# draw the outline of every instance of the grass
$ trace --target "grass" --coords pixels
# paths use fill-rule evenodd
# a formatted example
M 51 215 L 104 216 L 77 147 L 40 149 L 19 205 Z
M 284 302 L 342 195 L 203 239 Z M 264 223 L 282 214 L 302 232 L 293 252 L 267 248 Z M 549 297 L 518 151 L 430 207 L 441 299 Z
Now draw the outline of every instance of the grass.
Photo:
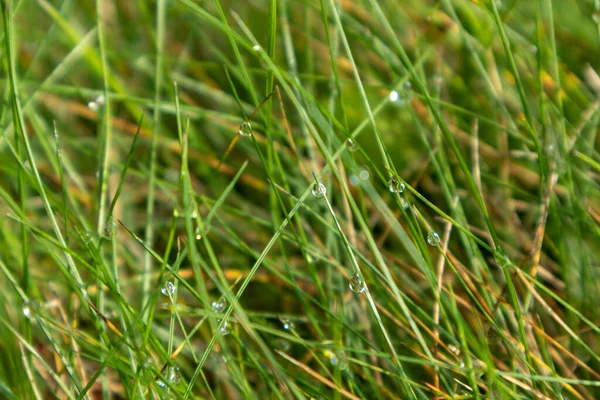
M 483 399 L 542 398 L 594 399 L 600 397 L 600 281 L 597 276 L 600 257 L 600 157 L 596 140 L 600 118 L 599 2 L 538 0 L 345 1 L 333 0 L 289 1 L 157 0 L 153 2 L 2 1 L 1 53 L 0 168 L 0 399 L 78 398 L 327 399 Z

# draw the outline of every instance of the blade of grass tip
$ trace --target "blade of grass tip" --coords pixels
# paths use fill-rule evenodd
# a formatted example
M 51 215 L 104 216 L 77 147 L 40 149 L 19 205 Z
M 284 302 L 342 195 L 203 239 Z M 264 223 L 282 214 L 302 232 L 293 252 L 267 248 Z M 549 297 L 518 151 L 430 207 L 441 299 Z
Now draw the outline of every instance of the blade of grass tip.
M 156 57 L 154 83 L 154 107 L 152 125 L 152 132 L 150 142 L 149 167 L 148 190 L 146 205 L 146 220 L 145 239 L 146 243 L 152 245 L 154 238 L 154 220 L 156 165 L 156 150 L 161 120 L 161 110 L 160 106 L 161 98 L 161 90 L 163 85 L 164 49 L 166 25 L 166 0 L 158 0 L 156 4 L 157 11 L 156 18 Z M 144 255 L 143 266 L 142 293 L 142 301 L 146 300 L 149 296 L 150 284 L 150 276 L 152 268 L 151 256 L 146 252 Z
M 133 158 L 133 155 L 140 132 L 141 127 L 144 119 L 144 113 L 142 113 L 140 118 L 136 132 L 134 136 L 123 168 L 119 180 L 115 193 L 109 207 L 105 223 L 108 223 L 112 216 L 115 207 L 120 195 L 129 167 Z
M 370 306 L 390 350 L 392 354 L 392 358 L 398 369 L 399 373 L 402 378 L 402 384 L 407 394 L 412 398 L 416 398 L 416 395 L 412 387 L 409 383 L 408 378 L 400 360 L 398 358 L 396 351 L 377 309 L 377 307 L 369 289 L 366 284 L 360 267 L 359 266 L 351 246 L 342 229 L 331 205 L 325 193 L 323 193 L 323 197 L 336 226 L 346 251 L 352 263 L 355 273 L 351 279 L 358 277 L 358 280 L 362 287 L 358 288 L 359 293 L 365 292 Z M 317 186 L 321 185 L 314 173 L 313 176 Z M 352 280 L 350 284 L 352 285 Z

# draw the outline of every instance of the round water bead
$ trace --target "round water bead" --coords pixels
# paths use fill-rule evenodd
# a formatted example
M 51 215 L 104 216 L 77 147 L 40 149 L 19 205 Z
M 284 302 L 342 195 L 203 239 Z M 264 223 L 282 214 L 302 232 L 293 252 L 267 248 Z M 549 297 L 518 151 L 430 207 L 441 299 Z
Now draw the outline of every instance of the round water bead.
M 400 194 L 404 192 L 405 188 L 405 187 L 404 183 L 400 182 L 399 181 L 397 177 L 393 176 L 392 176 L 388 182 L 388 187 L 390 192 L 393 193 L 398 193 Z
M 328 354 L 329 354 L 329 358 L 330 362 L 333 366 L 337 366 L 339 363 L 338 355 L 331 351 L 329 351 Z
M 391 102 L 394 102 L 398 101 L 399 97 L 399 93 L 395 90 L 394 90 L 389 93 L 388 98 Z
M 40 304 L 38 302 L 31 300 L 25 300 L 23 304 L 23 306 L 22 310 L 24 315 L 27 319 L 31 319 L 35 317 L 35 315 L 39 312 L 40 308 Z
M 312 195 L 317 198 L 321 198 L 326 195 L 327 191 L 326 187 L 321 183 L 314 183 L 312 187 Z
M 365 292 L 366 288 L 366 286 L 364 282 L 358 274 L 353 274 L 355 275 L 352 275 L 349 281 L 349 289 L 353 291 L 354 293 L 359 294 Z
M 141 361 L 142 367 L 146 369 L 151 368 L 154 362 L 154 361 L 152 357 L 148 355 L 149 356 L 144 356 Z
M 340 370 L 344 370 L 347 369 L 348 365 L 348 362 L 346 354 L 343 350 L 338 350 L 337 353 L 338 366 Z
M 176 290 L 175 286 L 171 281 L 167 281 L 164 286 L 161 290 L 161 293 L 166 296 L 173 296 Z
M 284 339 L 279 339 L 277 342 L 277 346 L 282 350 L 285 352 L 289 351 L 291 347 L 291 343 L 288 341 Z
M 111 239 L 113 236 L 116 229 L 116 225 L 113 221 L 113 217 L 111 216 L 105 224 L 104 229 L 104 235 L 106 239 Z
M 162 389 L 168 389 L 167 385 L 166 384 L 163 380 L 159 379 L 157 379 L 156 382 L 157 386 Z
M 364 181 L 368 180 L 370 176 L 370 173 L 368 169 L 364 168 L 359 172 L 359 178 Z
M 173 367 L 169 367 L 166 376 L 168 380 L 171 385 L 177 385 L 180 381 L 179 368 L 174 366 Z
M 225 310 L 227 306 L 227 300 L 224 298 L 223 298 L 218 301 L 213 301 L 211 305 L 212 305 L 213 310 L 217 313 L 223 313 Z
M 241 123 L 238 133 L 241 137 L 242 136 L 248 137 L 252 135 L 252 127 L 249 121 L 245 121 Z
M 358 148 L 358 146 L 355 141 L 350 138 L 348 138 L 345 144 L 348 151 L 353 152 L 357 150 Z
M 220 333 L 224 336 L 229 334 L 230 333 L 230 329 L 226 320 L 221 327 L 220 329 Z M 220 324 L 220 321 L 219 322 Z
M 87 106 L 88 106 L 89 109 L 95 112 L 97 112 L 99 108 L 99 105 L 94 101 L 90 101 Z
M 436 247 L 438 246 L 440 242 L 440 238 L 438 234 L 436 232 L 432 231 L 430 231 L 427 236 L 427 243 L 431 246 Z
M 289 319 L 285 318 L 280 318 L 280 320 L 282 323 L 284 329 L 287 330 L 291 330 L 295 329 L 295 323 Z
M 452 344 L 450 344 L 446 347 L 448 347 L 448 350 L 458 357 L 461 355 L 461 351 L 460 348 Z

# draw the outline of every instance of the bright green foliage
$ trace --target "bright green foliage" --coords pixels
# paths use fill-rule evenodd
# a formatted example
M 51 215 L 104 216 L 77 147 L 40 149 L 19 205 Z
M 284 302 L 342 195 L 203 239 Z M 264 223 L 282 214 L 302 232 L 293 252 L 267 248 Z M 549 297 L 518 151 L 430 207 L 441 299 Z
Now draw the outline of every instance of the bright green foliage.
M 2 0 L 0 55 L 0 399 L 72 398 L 333 399 L 425 399 L 600 398 L 600 213 L 598 125 L 600 118 L 600 0 L 253 0 L 58 1 Z

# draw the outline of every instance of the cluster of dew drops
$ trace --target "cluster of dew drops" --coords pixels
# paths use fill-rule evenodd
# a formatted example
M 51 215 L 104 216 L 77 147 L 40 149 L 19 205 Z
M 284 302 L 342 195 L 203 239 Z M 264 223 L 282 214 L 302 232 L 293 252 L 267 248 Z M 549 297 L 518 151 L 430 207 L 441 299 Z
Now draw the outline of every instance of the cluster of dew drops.
M 169 297 L 173 302 L 173 298 L 176 292 L 176 288 L 175 284 L 171 281 L 167 281 L 161 289 L 161 293 L 165 296 Z M 227 301 L 224 297 L 219 300 L 213 301 L 211 305 L 215 314 L 223 314 L 227 307 Z M 217 322 L 221 325 L 219 331 L 222 335 L 226 335 L 230 333 L 229 323 L 218 318 Z
M 360 294 L 366 292 L 366 286 L 364 281 L 359 273 L 355 273 L 350 277 L 349 284 L 349 289 L 356 294 Z M 406 189 L 405 184 L 399 180 L 396 176 L 392 176 L 388 182 L 388 188 L 391 193 L 402 194 Z M 311 193 L 316 198 L 321 198 L 326 195 L 327 191 L 326 187 L 321 183 L 316 183 L 312 184 Z M 426 238 L 428 244 L 433 247 L 439 246 L 440 242 L 440 236 L 434 231 L 429 231 Z M 355 143 L 351 139 L 347 139 L 346 146 L 350 151 L 354 151 L 357 147 Z

